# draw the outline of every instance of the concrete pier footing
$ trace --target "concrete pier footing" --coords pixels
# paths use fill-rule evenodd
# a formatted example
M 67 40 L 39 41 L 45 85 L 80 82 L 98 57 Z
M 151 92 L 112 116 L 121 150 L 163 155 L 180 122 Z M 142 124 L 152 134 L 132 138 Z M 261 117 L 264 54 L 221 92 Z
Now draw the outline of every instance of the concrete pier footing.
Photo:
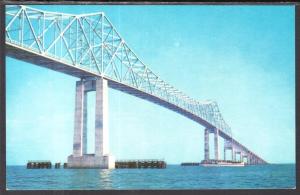
M 101 156 L 97 156 L 94 154 L 83 154 L 85 155 L 75 157 L 77 156 L 70 155 L 68 158 L 68 162 L 67 167 L 70 168 L 94 168 L 107 169 L 111 169 L 115 168 L 115 160 L 113 156 L 105 155 Z
M 73 153 L 68 158 L 67 168 L 95 168 L 110 169 L 115 167 L 115 161 L 114 157 L 109 154 L 109 146 L 108 139 L 109 141 L 108 128 L 108 89 L 107 80 L 100 78 L 97 79 L 87 80 L 82 79 L 76 83 L 75 118 L 74 128 L 73 147 Z M 96 91 L 95 118 L 95 154 L 87 154 L 87 93 L 91 91 Z

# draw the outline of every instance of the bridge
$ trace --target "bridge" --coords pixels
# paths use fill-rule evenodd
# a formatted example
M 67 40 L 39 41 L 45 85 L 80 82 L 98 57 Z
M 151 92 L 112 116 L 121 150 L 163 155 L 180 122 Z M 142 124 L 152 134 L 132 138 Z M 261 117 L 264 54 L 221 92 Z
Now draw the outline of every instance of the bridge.
M 231 150 L 231 161 L 245 161 L 249 164 L 266 164 L 266 161 L 261 158 L 235 139 L 229 126 L 224 120 L 215 101 L 198 101 L 185 94 L 163 80 L 146 65 L 140 59 L 129 47 L 103 12 L 77 15 L 45 11 L 21 5 L 6 5 L 6 55 L 10 57 L 76 77 L 80 79 L 76 82 L 75 115 L 73 146 L 73 152 L 68 158 L 68 167 L 86 167 L 113 168 L 115 160 L 113 156 L 109 154 L 108 141 L 109 132 L 108 123 L 108 88 L 112 88 L 157 104 L 180 114 L 196 122 L 205 128 L 204 133 L 204 160 L 210 160 L 209 134 L 214 133 L 214 160 L 221 160 L 219 156 L 219 137 L 224 138 L 224 156 L 226 160 L 226 150 Z M 91 91 L 96 91 L 95 126 L 95 154 L 87 154 L 87 93 Z

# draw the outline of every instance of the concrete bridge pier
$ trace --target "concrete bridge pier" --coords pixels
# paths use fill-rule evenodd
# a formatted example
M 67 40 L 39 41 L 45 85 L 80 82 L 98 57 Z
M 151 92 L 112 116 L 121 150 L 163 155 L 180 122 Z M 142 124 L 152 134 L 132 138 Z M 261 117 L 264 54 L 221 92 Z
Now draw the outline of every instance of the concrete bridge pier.
M 236 162 L 244 162 L 249 165 L 264 164 L 266 164 L 266 162 L 257 156 L 253 153 L 249 151 L 244 149 L 244 148 L 233 142 L 231 138 L 225 138 L 224 141 L 224 160 L 230 160 Z M 209 137 L 210 133 L 214 133 L 214 160 L 221 160 L 219 154 L 219 147 L 218 149 L 219 143 L 218 144 L 219 138 L 219 130 L 216 128 L 206 128 L 204 132 L 204 160 L 210 160 L 209 158 L 210 154 Z M 227 153 L 226 155 L 227 150 L 231 150 L 231 158 L 227 157 L 229 159 L 226 159 Z M 246 162 L 245 160 L 246 157 Z
M 248 164 L 253 164 L 253 158 L 251 154 L 249 154 L 248 157 Z
M 242 161 L 244 162 L 245 157 L 247 160 L 246 161 L 247 165 L 249 163 L 248 156 L 247 154 L 242 154 Z
M 232 161 L 236 161 L 236 156 L 235 149 L 232 145 L 232 151 L 231 149 L 232 157 Z
M 256 156 L 256 155 L 252 153 L 248 153 L 247 158 L 248 164 L 256 165 L 259 164 L 266 164 L 266 162 L 260 158 Z
M 204 132 L 204 158 L 205 160 L 209 160 L 209 133 L 210 133 L 209 129 L 206 128 Z
M 108 130 L 108 89 L 107 80 L 100 78 L 94 78 L 89 80 L 83 79 L 76 82 L 75 115 L 74 131 L 73 144 L 73 154 L 68 157 L 68 161 L 67 168 L 100 168 L 107 169 L 115 167 L 115 161 L 113 156 L 109 155 Z M 91 91 L 96 91 L 95 126 L 95 154 L 87 154 L 87 93 Z
M 256 162 L 254 156 L 252 154 L 251 164 L 256 164 Z
M 242 160 L 242 152 L 240 151 L 235 151 L 235 161 L 241 162 Z M 236 157 L 238 153 L 239 157 L 237 160 L 237 157 Z
M 216 128 L 215 127 L 214 134 L 214 146 L 215 156 L 215 160 L 219 160 L 219 147 L 218 149 L 219 143 L 219 130 Z
M 227 150 L 231 150 L 232 152 L 233 149 L 232 144 L 230 140 L 225 139 L 224 142 L 224 160 L 228 160 L 226 158 L 226 152 Z M 231 158 L 233 158 L 233 154 L 232 153 Z
M 210 133 L 214 133 L 214 159 L 217 160 L 219 159 L 218 141 L 218 138 L 219 134 L 218 129 L 210 129 L 206 128 L 204 132 L 204 158 L 205 160 L 209 160 L 210 153 L 209 144 L 209 135 Z
M 249 163 L 250 164 L 254 165 L 257 164 L 255 156 L 252 154 L 250 154 L 250 158 Z

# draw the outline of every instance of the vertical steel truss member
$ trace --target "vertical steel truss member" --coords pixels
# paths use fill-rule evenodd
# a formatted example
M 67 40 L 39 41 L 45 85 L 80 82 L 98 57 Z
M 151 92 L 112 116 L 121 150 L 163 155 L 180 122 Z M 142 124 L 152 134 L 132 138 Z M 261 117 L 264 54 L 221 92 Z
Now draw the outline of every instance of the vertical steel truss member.
M 216 102 L 212 101 L 198 101 L 190 97 L 164 81 L 145 65 L 129 47 L 103 12 L 76 15 L 44 11 L 21 5 L 6 5 L 6 26 L 5 30 L 6 42 L 6 46 L 21 49 L 26 52 L 30 52 L 40 57 L 61 63 L 78 69 L 102 78 L 119 83 L 164 101 L 178 108 L 196 118 L 199 118 L 206 123 L 206 127 L 218 129 L 220 136 L 232 137 L 231 129 L 224 120 Z M 266 162 L 254 154 L 252 158 L 256 158 L 261 162 Z

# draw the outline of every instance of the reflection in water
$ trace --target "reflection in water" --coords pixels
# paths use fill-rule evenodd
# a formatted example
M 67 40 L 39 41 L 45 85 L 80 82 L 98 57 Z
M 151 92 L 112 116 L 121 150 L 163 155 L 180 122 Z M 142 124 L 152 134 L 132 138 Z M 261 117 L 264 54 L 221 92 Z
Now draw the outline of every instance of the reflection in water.
M 113 187 L 112 176 L 111 174 L 112 170 L 100 169 L 64 169 L 65 173 L 64 178 L 65 185 L 66 185 L 68 189 L 84 189 L 86 190 L 98 188 L 96 189 L 112 189 Z
M 99 177 L 98 181 L 102 189 L 112 189 L 113 184 L 112 181 L 112 176 L 111 172 L 114 170 L 104 169 L 100 169 L 99 172 L 100 179 Z
M 91 179 L 86 179 L 89 178 L 93 178 L 91 174 L 91 170 L 87 169 L 65 169 L 68 170 L 70 174 L 69 177 L 69 185 L 76 189 L 81 189 L 84 185 L 87 189 L 89 185 L 89 183 Z

